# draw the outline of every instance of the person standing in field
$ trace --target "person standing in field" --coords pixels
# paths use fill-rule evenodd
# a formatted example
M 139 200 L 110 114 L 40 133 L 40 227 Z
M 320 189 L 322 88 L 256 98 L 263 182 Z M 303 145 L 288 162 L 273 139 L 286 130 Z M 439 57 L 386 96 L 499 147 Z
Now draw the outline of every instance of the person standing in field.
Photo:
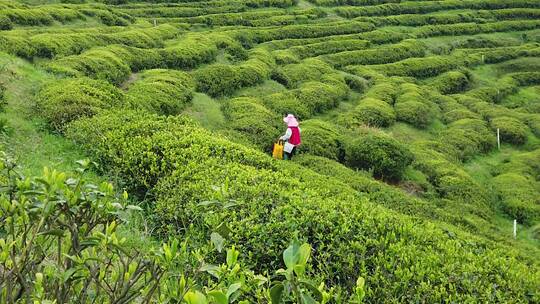
M 297 146 L 301 145 L 301 133 L 298 122 L 296 118 L 293 114 L 287 114 L 283 119 L 283 120 L 287 126 L 286 134 L 279 138 L 285 142 L 284 149 L 284 160 L 290 160 L 293 156 L 296 151 Z

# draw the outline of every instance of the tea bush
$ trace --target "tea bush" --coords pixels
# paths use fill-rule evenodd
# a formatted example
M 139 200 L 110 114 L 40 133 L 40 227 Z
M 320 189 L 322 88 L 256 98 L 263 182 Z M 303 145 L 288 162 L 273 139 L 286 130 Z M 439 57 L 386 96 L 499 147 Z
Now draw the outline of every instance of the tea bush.
M 471 84 L 471 77 L 470 73 L 458 71 L 451 71 L 440 75 L 434 79 L 431 85 L 437 89 L 440 93 L 445 94 L 455 94 L 467 90 Z
M 505 173 L 497 176 L 493 179 L 494 187 L 501 198 L 502 208 L 504 212 L 521 223 L 528 225 L 535 223 L 540 217 L 540 205 L 538 200 L 539 194 L 535 181 L 525 176 L 515 173 Z
M 305 153 L 313 155 L 322 156 L 333 160 L 340 161 L 344 161 L 345 145 L 345 132 L 338 126 L 321 120 L 311 119 L 302 122 L 301 128 L 302 144 L 300 149 L 301 153 Z
M 289 88 L 293 88 L 297 87 L 300 83 L 312 80 L 319 81 L 323 75 L 329 74 L 335 72 L 329 65 L 322 61 L 317 59 L 309 59 L 297 64 L 291 64 L 277 69 L 272 76 L 273 79 L 279 82 Z
M 105 82 L 86 78 L 81 78 L 69 79 L 69 78 L 52 82 L 47 85 L 39 92 L 36 102 L 40 115 L 45 118 L 53 130 L 60 132 L 64 131 L 67 124 L 82 117 L 91 116 L 96 114 L 102 110 L 124 105 L 124 95 L 120 90 Z
M 383 46 L 377 48 L 365 50 L 347 51 L 328 55 L 324 55 L 320 57 L 323 60 L 331 64 L 331 65 L 340 67 L 348 65 L 384 64 L 402 60 L 411 57 L 423 57 L 425 53 L 425 46 L 420 42 L 416 40 L 405 40 L 395 45 Z
M 166 115 L 175 115 L 180 113 L 191 101 L 193 97 L 193 93 L 195 86 L 193 79 L 187 73 L 171 70 L 148 70 L 138 75 L 139 79 L 129 87 L 127 94 L 131 107 L 141 109 L 154 113 Z
M 478 119 L 468 119 L 466 118 L 455 121 L 448 125 L 448 129 L 442 132 L 441 137 L 441 141 L 456 148 L 459 152 L 458 159 L 465 160 L 477 154 L 487 152 L 494 147 L 496 140 L 496 136 L 488 127 L 486 122 Z
M 244 134 L 250 142 L 254 144 L 262 150 L 269 150 L 275 140 L 276 141 L 280 134 L 280 129 L 286 129 L 280 122 L 280 116 L 270 111 L 258 100 L 252 98 L 240 97 L 228 101 L 225 106 L 224 112 L 229 124 L 229 128 Z
M 501 142 L 509 142 L 513 144 L 520 145 L 525 143 L 527 139 L 528 128 L 525 124 L 518 120 L 514 118 L 508 117 L 497 117 L 490 121 L 491 128 L 494 130 L 500 129 Z
M 225 221 L 235 230 L 228 239 L 244 252 L 251 252 L 245 259 L 258 270 L 280 268 L 280 263 L 270 257 L 297 231 L 320 249 L 313 253 L 313 269 L 326 278 L 326 284 L 333 282 L 340 285 L 349 294 L 354 285 L 352 278 L 363 274 L 366 278 L 366 296 L 407 301 L 417 299 L 419 293 L 432 299 L 456 298 L 466 300 L 491 298 L 494 278 L 479 270 L 475 280 L 450 282 L 432 281 L 430 277 L 447 277 L 453 274 L 466 276 L 470 269 L 496 269 L 498 290 L 504 290 L 501 296 L 516 299 L 534 299 L 538 274 L 537 270 L 512 257 L 512 253 L 494 243 L 484 241 L 449 226 L 452 236 L 429 222 L 422 222 L 422 229 L 418 229 L 418 221 L 397 215 L 356 196 L 355 191 L 338 181 L 324 177 L 289 162 L 286 166 L 250 149 L 230 143 L 195 126 L 181 117 L 166 118 L 147 114 L 125 112 L 121 115 L 113 113 L 79 121 L 72 125 L 71 135 L 108 167 L 147 189 L 157 181 L 159 185 L 153 190 L 158 196 L 155 211 L 161 232 L 170 233 L 182 233 L 190 225 L 206 237 L 218 223 Z M 230 207 L 222 208 L 212 218 L 201 202 L 211 200 L 219 202 L 235 201 Z M 112 141 L 125 136 L 138 138 L 138 141 Z M 429 243 L 438 250 L 425 251 L 424 244 Z M 412 267 L 424 272 L 406 272 Z M 456 289 L 438 288 L 451 285 Z M 411 258 L 404 259 L 404 251 Z M 470 283 L 477 287 L 472 292 Z M 427 291 L 441 290 L 435 294 Z M 370 231 L 360 235 L 358 231 Z
M 348 113 L 344 114 L 345 116 L 342 117 L 340 123 L 342 123 L 346 126 L 351 127 L 363 125 L 378 127 L 387 127 L 393 124 L 397 118 L 393 108 L 382 100 L 371 98 L 366 98 L 361 100 L 358 106 Z
M 373 170 L 373 173 L 376 177 L 389 180 L 400 179 L 406 167 L 410 165 L 414 159 L 412 154 L 407 147 L 389 136 L 376 134 L 370 134 L 366 136 L 351 140 L 346 149 L 346 161 L 348 165 L 355 168 L 369 170 Z

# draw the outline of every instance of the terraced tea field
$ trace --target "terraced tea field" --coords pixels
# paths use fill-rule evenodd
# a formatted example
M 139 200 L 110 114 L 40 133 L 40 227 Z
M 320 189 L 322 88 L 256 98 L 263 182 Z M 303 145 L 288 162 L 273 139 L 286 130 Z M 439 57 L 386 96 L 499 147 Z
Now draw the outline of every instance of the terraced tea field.
M 13 251 L 27 253 L 20 235 L 14 234 L 22 247 L 8 249 L 0 242 L 0 302 L 35 301 L 126 303 L 435 303 L 540 303 L 540 0 L 444 0 L 440 1 L 360 0 L 157 0 L 150 2 L 131 0 L 0 1 L 0 115 L 1 147 L 30 175 L 45 165 L 77 174 L 72 161 L 86 157 L 97 163 L 90 180 L 112 179 L 118 189 L 128 191 L 133 210 L 114 214 L 129 251 L 151 255 L 157 266 L 129 271 L 120 257 L 102 265 L 118 265 L 128 276 L 113 288 L 98 283 L 119 280 L 115 272 L 80 262 L 60 262 L 62 249 L 58 249 L 58 264 L 32 268 L 11 287 L 9 269 L 17 269 Z M 291 162 L 271 159 L 272 144 L 286 130 L 281 117 L 289 112 L 299 117 L 303 143 Z M 175 263 L 163 246 L 157 263 L 152 248 L 173 239 L 180 240 Z M 74 229 L 57 237 L 73 241 L 65 253 L 82 259 L 84 249 L 74 252 Z M 310 250 L 294 247 L 281 254 L 294 239 L 311 245 Z M 1 194 L 6 202 L 18 200 L 7 190 Z M 43 195 L 56 188 L 49 185 L 43 193 L 34 189 L 29 195 Z M 3 206 L 0 218 L 8 224 L 8 211 Z M 16 186 L 27 192 L 30 187 L 21 180 Z M 108 216 L 94 227 L 108 227 Z M 61 282 L 54 273 L 65 273 Z M 279 268 L 289 268 L 282 277 Z M 44 284 L 35 275 L 45 275 Z M 45 256 L 51 247 L 39 251 Z M 229 248 L 226 258 L 221 248 Z

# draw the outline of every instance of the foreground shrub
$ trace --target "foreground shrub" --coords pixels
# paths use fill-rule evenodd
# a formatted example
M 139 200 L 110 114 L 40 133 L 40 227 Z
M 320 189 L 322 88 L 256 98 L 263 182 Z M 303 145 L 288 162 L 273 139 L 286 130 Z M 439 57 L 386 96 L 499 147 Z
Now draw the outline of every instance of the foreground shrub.
M 520 145 L 525 143 L 527 139 L 528 128 L 525 124 L 518 120 L 514 118 L 508 117 L 499 117 L 493 118 L 490 122 L 491 127 L 495 131 L 498 129 L 500 129 L 501 142 L 509 142 L 513 144 Z
M 47 120 L 53 130 L 63 132 L 67 124 L 72 121 L 87 116 L 92 116 L 102 110 L 122 105 L 124 102 L 124 95 L 119 89 L 105 82 L 82 77 L 84 78 L 69 78 L 50 82 L 38 93 L 36 102 L 40 115 Z
M 540 273 L 532 260 L 528 263 L 515 257 L 513 251 L 493 242 L 488 242 L 450 226 L 443 228 L 432 223 L 399 215 L 359 197 L 357 191 L 334 179 L 316 174 L 290 162 L 283 163 L 241 145 L 233 144 L 194 125 L 192 121 L 181 117 L 168 117 L 123 111 L 121 115 L 114 113 L 82 120 L 72 125 L 72 137 L 97 158 L 108 171 L 117 173 L 127 181 L 136 183 L 158 195 L 154 211 L 159 232 L 184 238 L 186 229 L 194 229 L 196 238 L 206 242 L 209 235 L 223 222 L 234 231 L 227 240 L 246 253 L 246 261 L 258 271 L 273 270 L 284 267 L 278 260 L 273 258 L 294 235 L 305 236 L 317 250 L 313 250 L 313 268 L 326 277 L 325 283 L 340 286 L 343 293 L 352 294 L 358 274 L 366 278 L 365 291 L 366 297 L 391 299 L 398 302 L 419 300 L 426 297 L 437 302 L 451 297 L 460 301 L 489 300 L 498 289 L 503 300 L 522 299 L 526 302 L 537 298 L 537 284 Z M 471 269 L 477 269 L 475 280 L 461 281 L 434 281 L 429 277 L 446 278 L 454 275 L 468 277 Z M 499 273 L 495 279 L 484 271 Z M 120 138 L 136 138 L 139 140 L 112 140 Z M 409 269 L 423 269 L 423 272 L 414 272 Z M 431 248 L 437 250 L 426 250 L 426 243 Z M 337 303 L 349 302 L 340 298 Z M 493 287 L 494 279 L 498 287 Z
M 373 174 L 379 178 L 393 180 L 401 177 L 406 167 L 412 163 L 413 159 L 413 155 L 406 146 L 400 143 L 394 139 L 386 135 L 371 134 L 352 140 L 348 145 L 346 149 L 346 161 L 351 167 L 368 170 L 373 170 Z
M 132 107 L 163 115 L 174 115 L 178 114 L 191 102 L 195 85 L 193 80 L 189 74 L 183 72 L 172 70 L 147 70 L 139 75 L 140 79 L 131 85 L 128 90 L 127 96 Z

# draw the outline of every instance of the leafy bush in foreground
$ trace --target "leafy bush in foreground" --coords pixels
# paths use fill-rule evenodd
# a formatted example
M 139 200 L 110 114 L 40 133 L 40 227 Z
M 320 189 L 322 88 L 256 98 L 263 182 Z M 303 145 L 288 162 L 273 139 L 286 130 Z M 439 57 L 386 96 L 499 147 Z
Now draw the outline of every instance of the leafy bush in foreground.
M 294 234 L 304 235 L 316 249 L 313 253 L 313 269 L 325 277 L 328 284 L 339 285 L 344 292 L 351 293 L 356 279 L 360 275 L 366 278 L 366 299 L 394 299 L 398 301 L 411 301 L 429 298 L 435 301 L 442 301 L 450 297 L 465 301 L 489 299 L 499 290 L 501 299 L 532 301 L 538 298 L 537 284 L 540 273 L 537 268 L 511 257 L 507 249 L 447 226 L 454 233 L 451 238 L 447 232 L 428 222 L 421 222 L 422 229 L 418 228 L 419 221 L 395 214 L 358 197 L 357 192 L 339 181 L 321 176 L 292 163 L 283 164 L 244 146 L 233 144 L 194 125 L 192 121 L 179 117 L 166 117 L 124 111 L 121 115 L 113 113 L 79 121 L 72 125 L 71 136 L 92 153 L 109 170 L 117 172 L 134 186 L 138 186 L 158 194 L 155 212 L 160 232 L 182 234 L 191 226 L 206 238 L 222 221 L 235 231 L 228 240 L 244 252 L 248 252 L 247 261 L 259 271 L 282 267 L 273 257 Z M 228 206 L 209 213 L 201 203 L 205 201 L 216 201 Z M 448 278 L 453 275 L 471 278 L 464 281 L 432 280 L 431 277 Z M 138 138 L 138 140 L 110 140 L 114 138 Z M 426 241 L 434 250 L 425 251 Z M 487 269 L 498 276 L 486 275 Z M 475 268 L 473 281 L 470 270 Z M 419 273 L 409 269 L 423 269 Z
M 38 94 L 36 103 L 41 116 L 45 118 L 53 129 L 60 132 L 63 132 L 67 124 L 72 121 L 82 117 L 94 115 L 103 109 L 107 109 L 124 104 L 124 94 L 117 88 L 105 82 L 86 78 L 69 78 L 52 82 L 46 85 Z
M 305 153 L 324 157 L 338 161 L 344 161 L 345 145 L 345 136 L 344 131 L 339 126 L 320 120 L 312 119 L 310 120 L 303 121 L 301 125 L 302 137 L 301 153 Z

